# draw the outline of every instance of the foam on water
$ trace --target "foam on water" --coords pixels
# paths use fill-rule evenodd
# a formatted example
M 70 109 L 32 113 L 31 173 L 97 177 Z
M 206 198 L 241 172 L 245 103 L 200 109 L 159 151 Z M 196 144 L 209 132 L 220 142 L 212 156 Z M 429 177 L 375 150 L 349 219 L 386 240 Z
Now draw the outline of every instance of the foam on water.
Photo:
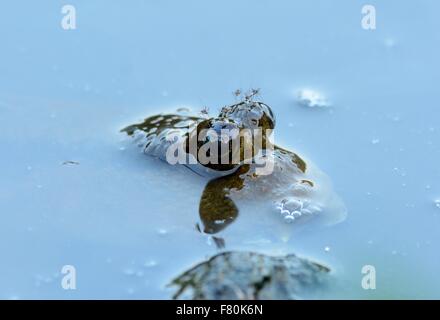
M 326 97 L 321 93 L 312 89 L 302 89 L 297 92 L 297 100 L 300 105 L 311 108 L 318 107 L 326 107 L 330 106 L 330 104 Z
M 251 168 L 250 171 L 242 175 L 244 179 L 244 187 L 240 191 L 231 191 L 231 196 L 234 200 L 247 199 L 253 199 L 256 201 L 271 201 L 273 204 L 272 208 L 276 212 L 288 223 L 299 221 L 306 221 L 314 217 L 318 218 L 322 222 L 326 225 L 338 223 L 344 220 L 347 214 L 346 207 L 334 191 L 329 177 L 307 160 L 307 168 L 305 173 L 301 171 L 293 161 L 288 156 L 274 151 L 274 156 L 265 158 L 266 161 L 273 161 L 273 173 L 266 175 L 261 175 L 255 178 L 256 171 L 258 167 Z

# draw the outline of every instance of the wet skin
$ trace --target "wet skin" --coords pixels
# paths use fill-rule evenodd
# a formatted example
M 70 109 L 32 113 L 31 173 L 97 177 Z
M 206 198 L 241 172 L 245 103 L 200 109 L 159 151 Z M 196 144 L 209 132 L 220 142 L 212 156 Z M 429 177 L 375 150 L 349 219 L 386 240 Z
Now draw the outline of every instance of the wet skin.
M 268 129 L 274 130 L 275 121 L 272 111 L 267 105 L 258 102 L 246 101 L 222 109 L 218 118 L 209 119 L 175 114 L 157 115 L 146 118 L 143 122 L 131 125 L 121 130 L 129 136 L 133 136 L 138 132 L 144 132 L 146 137 L 157 136 L 174 130 L 180 132 L 186 140 L 186 152 L 190 153 L 188 140 L 199 133 L 202 129 L 221 128 L 228 126 L 235 126 L 240 129 L 247 128 L 256 129 L 262 129 L 263 135 L 261 148 L 266 150 L 266 137 L 264 133 Z M 251 163 L 242 164 L 245 159 L 243 149 L 240 149 L 240 158 L 241 164 L 206 164 L 204 166 L 212 170 L 221 172 L 237 168 L 233 173 L 210 180 L 203 191 L 199 207 L 199 215 L 204 227 L 204 233 L 214 234 L 222 230 L 237 218 L 239 210 L 230 196 L 230 191 L 243 189 L 245 181 L 243 176 L 255 165 Z M 307 168 L 306 163 L 299 156 L 292 152 L 274 145 L 273 150 L 274 156 L 294 163 L 300 171 L 305 172 Z M 145 144 L 144 149 L 147 154 L 151 141 Z M 204 141 L 199 141 L 197 145 L 197 152 L 201 147 Z M 306 182 L 313 186 L 313 182 L 305 181 Z M 193 154 L 197 160 L 197 154 Z M 182 124 L 186 125 L 185 129 Z

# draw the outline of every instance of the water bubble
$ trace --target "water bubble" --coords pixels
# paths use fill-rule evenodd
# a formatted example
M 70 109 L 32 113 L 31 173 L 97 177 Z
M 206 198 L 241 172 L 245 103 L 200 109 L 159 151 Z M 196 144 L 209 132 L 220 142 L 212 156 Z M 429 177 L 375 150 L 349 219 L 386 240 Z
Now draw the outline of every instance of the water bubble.
M 303 206 L 303 202 L 301 200 L 297 199 L 289 199 L 289 200 L 282 202 L 283 206 L 282 206 L 285 212 L 287 210 L 289 213 L 292 212 L 299 210 L 301 210 Z
M 326 107 L 330 106 L 330 104 L 327 100 L 325 96 L 318 92 L 314 90 L 310 89 L 303 89 L 298 91 L 297 98 L 298 103 L 303 106 L 312 108 L 315 107 Z
M 294 221 L 295 219 L 296 218 L 292 215 L 286 215 L 284 218 L 287 223 L 290 223 Z
M 384 39 L 384 43 L 385 47 L 390 48 L 392 48 L 396 46 L 396 41 L 397 43 L 396 39 L 389 37 Z
M 327 245 L 324 249 L 325 252 L 329 252 L 330 251 L 330 247 L 328 246 Z
M 292 191 L 294 195 L 305 195 L 309 192 L 311 191 L 311 185 L 307 183 L 298 182 L 294 183 L 289 187 Z
M 374 145 L 380 143 L 380 139 L 374 138 L 376 139 L 372 139 L 371 143 Z
M 309 201 L 295 198 L 288 198 L 280 201 L 276 206 L 279 211 L 286 222 L 290 223 L 303 216 L 310 215 L 316 212 L 320 212 L 321 208 L 315 205 L 311 205 Z
M 160 235 L 164 235 L 168 234 L 168 230 L 167 230 L 163 228 L 159 228 L 157 231 L 158 234 Z
M 153 260 L 148 260 L 144 263 L 144 267 L 150 268 L 155 266 L 157 265 L 157 261 Z
M 440 199 L 436 199 L 435 201 L 434 199 L 434 204 L 436 208 L 440 209 Z

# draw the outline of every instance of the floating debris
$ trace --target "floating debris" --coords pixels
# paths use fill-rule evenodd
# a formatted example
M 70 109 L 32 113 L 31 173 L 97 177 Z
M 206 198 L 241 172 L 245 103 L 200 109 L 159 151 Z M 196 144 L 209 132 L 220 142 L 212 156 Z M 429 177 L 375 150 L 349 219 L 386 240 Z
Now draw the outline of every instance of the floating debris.
M 81 164 L 77 161 L 68 160 L 63 162 L 62 161 L 62 165 L 77 165 Z
M 303 106 L 311 108 L 318 107 L 328 107 L 331 105 L 330 104 L 325 96 L 318 92 L 311 89 L 303 89 L 298 91 L 297 98 L 298 103 Z

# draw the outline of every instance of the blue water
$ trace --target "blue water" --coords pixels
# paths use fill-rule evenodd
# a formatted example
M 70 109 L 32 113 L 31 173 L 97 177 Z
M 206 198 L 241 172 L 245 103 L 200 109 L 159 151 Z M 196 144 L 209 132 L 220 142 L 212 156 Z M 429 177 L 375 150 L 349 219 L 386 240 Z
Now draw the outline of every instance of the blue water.
M 234 102 L 233 90 L 261 87 L 262 99 L 272 107 L 277 117 L 276 143 L 307 156 L 332 178 L 334 187 L 349 211 L 345 222 L 328 228 L 296 230 L 293 225 L 279 227 L 292 233 L 288 242 L 279 241 L 279 229 L 251 223 L 252 211 L 244 211 L 243 218 L 224 232 L 228 249 L 246 249 L 272 253 L 295 252 L 332 266 L 334 282 L 331 290 L 314 298 L 440 298 L 439 279 L 440 210 L 433 201 L 440 198 L 440 139 L 438 86 L 440 82 L 439 3 L 435 1 L 369 1 L 377 10 L 377 29 L 364 31 L 361 26 L 363 1 L 224 1 L 220 2 L 192 1 L 69 1 L 77 10 L 77 30 L 63 30 L 60 25 L 64 1 L 17 1 L 0 3 L 0 185 L 0 298 L 169 298 L 171 291 L 164 286 L 183 270 L 217 251 L 207 237 L 196 232 L 198 202 L 206 180 L 142 155 L 123 140 L 117 130 L 145 116 L 186 106 L 198 110 L 207 105 L 214 114 L 222 106 Z M 326 95 L 333 106 L 322 109 L 302 107 L 296 101 L 296 91 L 307 86 Z M 64 290 L 61 286 L 61 266 L 71 264 L 77 269 L 77 290 Z M 377 290 L 363 290 L 361 268 L 365 264 L 376 266 Z M 61 165 L 66 160 L 78 161 L 80 165 Z

